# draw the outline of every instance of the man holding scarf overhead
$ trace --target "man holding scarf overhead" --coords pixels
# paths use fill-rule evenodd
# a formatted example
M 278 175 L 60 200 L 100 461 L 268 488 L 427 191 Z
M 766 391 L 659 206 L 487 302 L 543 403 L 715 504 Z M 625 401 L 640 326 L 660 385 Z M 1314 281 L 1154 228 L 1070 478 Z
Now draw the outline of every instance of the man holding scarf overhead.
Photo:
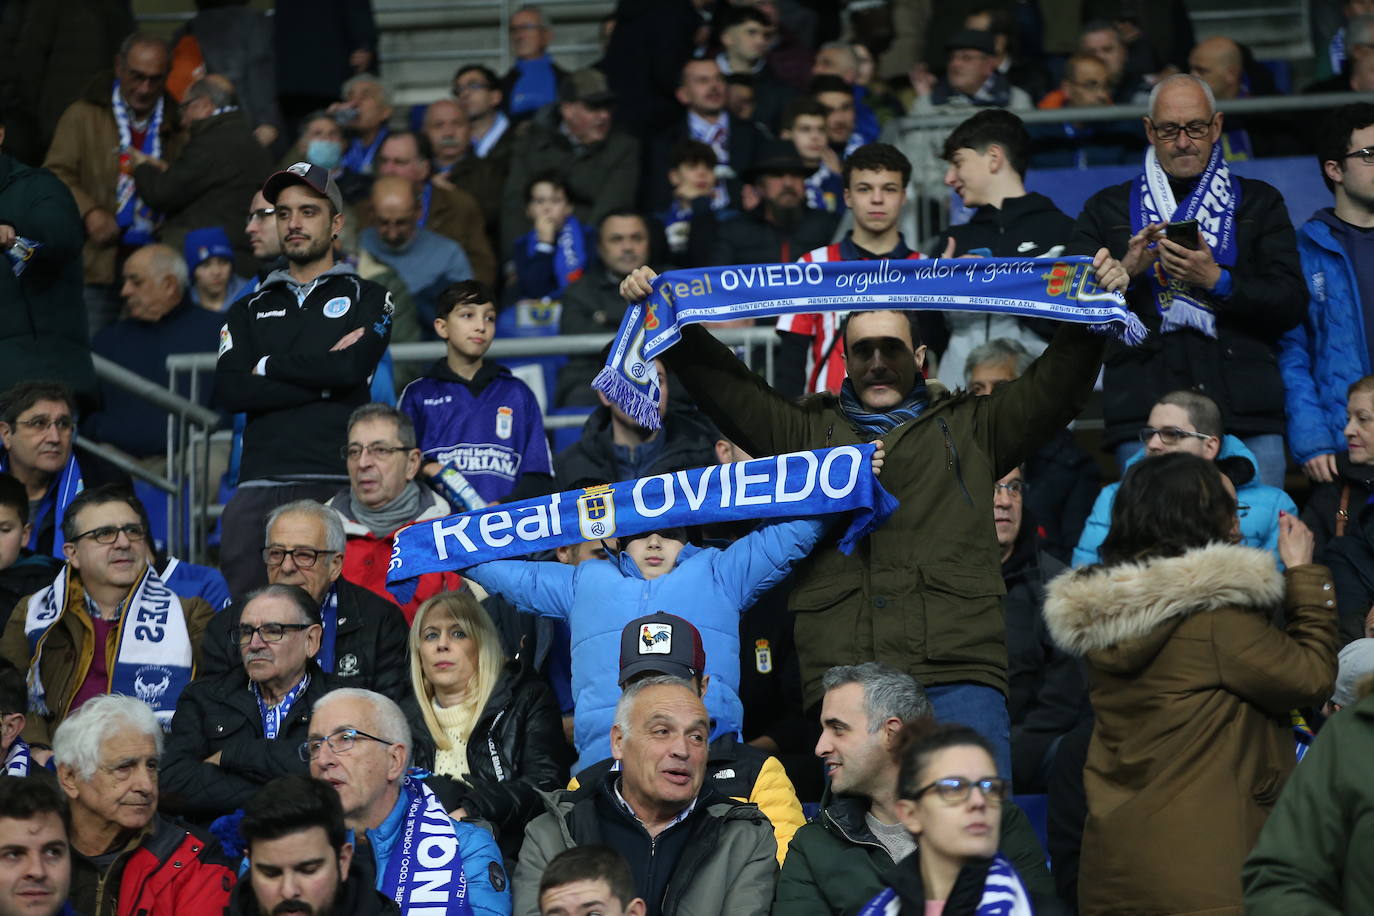
M 51 732 L 82 704 L 100 694 L 115 693 L 138 698 L 150 706 L 165 729 L 170 723 L 179 695 L 197 671 L 205 628 L 216 612 L 201 598 L 179 598 L 166 587 L 146 560 L 140 543 L 150 536 L 142 523 L 135 497 L 127 490 L 111 484 L 84 491 L 72 501 L 62 522 L 67 563 L 50 586 L 18 602 L 0 639 L 0 657 L 27 673 L 29 718 L 23 734 L 27 741 L 47 743 Z
M 1063 325 L 1043 356 L 1022 376 L 983 398 L 924 381 L 916 361 L 920 341 L 914 311 L 852 311 L 840 331 L 848 375 L 839 396 L 821 394 L 796 405 L 775 392 L 698 324 L 681 328 L 681 340 L 659 357 L 679 376 L 694 400 L 730 440 L 758 456 L 883 439 L 887 454 L 882 483 L 901 505 L 848 556 L 826 541 L 800 566 L 790 599 L 806 703 L 818 703 L 824 670 L 837 665 L 879 660 L 909 674 L 925 686 L 939 718 L 973 725 L 995 744 L 1001 774 L 1011 774 L 1000 551 L 991 525 L 993 485 L 1077 415 L 1093 388 L 1105 338 L 1075 326 Z M 1110 291 L 1126 287 L 1126 271 L 1103 248 L 1089 264 L 1046 263 L 1033 277 L 1038 288 L 1063 291 L 1062 275 Z M 888 277 L 915 273 L 915 265 L 930 264 L 929 273 L 965 272 L 994 262 L 940 260 L 936 262 L 881 262 Z M 621 286 L 622 296 L 634 302 L 650 294 L 653 271 L 640 267 Z M 864 295 L 831 296 L 831 307 L 865 307 Z M 986 294 L 1010 293 L 1012 285 L 987 283 Z M 959 300 L 953 291 L 946 293 L 950 307 Z
M 1276 359 L 1277 339 L 1306 318 L 1308 295 L 1299 266 L 1295 235 L 1281 194 L 1267 183 L 1231 175 L 1218 143 L 1223 119 L 1205 82 L 1184 73 L 1162 80 L 1152 92 L 1145 128 L 1150 144 L 1140 177 L 1100 191 L 1085 203 L 1070 248 L 1080 254 L 1106 246 L 1131 274 L 1128 304 L 1153 333 L 1143 346 L 1132 349 L 1114 346 L 1107 352 L 1104 391 L 1105 444 L 1114 448 L 1120 465 L 1141 447 L 1136 438 L 1154 403 L 1169 390 L 1192 389 L 1211 397 L 1221 409 L 1224 429 L 1238 436 L 1255 455 L 1263 484 L 1281 487 L 1284 469 L 1284 390 Z M 1166 239 L 1166 224 L 1197 220 L 1193 243 L 1178 234 Z

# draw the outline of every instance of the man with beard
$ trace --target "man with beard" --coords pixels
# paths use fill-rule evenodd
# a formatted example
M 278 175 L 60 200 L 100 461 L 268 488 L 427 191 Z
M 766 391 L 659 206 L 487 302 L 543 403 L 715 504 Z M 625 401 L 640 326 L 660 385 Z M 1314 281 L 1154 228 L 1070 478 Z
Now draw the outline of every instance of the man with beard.
M 299 499 L 326 500 L 348 481 L 342 455 L 348 418 L 354 408 L 370 401 L 370 380 L 390 340 L 393 303 L 385 288 L 360 278 L 347 263 L 334 264 L 332 244 L 344 224 L 340 191 L 325 169 L 303 161 L 273 175 L 263 187 L 263 197 L 272 205 L 288 266 L 269 275 L 258 292 L 233 304 L 221 333 L 215 383 L 215 403 L 230 412 L 247 412 L 238 488 L 224 509 L 221 566 L 233 594 L 242 594 L 266 583 L 261 557 L 263 524 L 272 508 Z
M 746 174 L 746 180 L 753 188 L 752 198 L 759 202 L 738 218 L 720 223 L 711 252 L 710 263 L 714 265 L 767 263 L 792 261 L 805 252 L 827 242 L 835 231 L 836 216 L 807 208 L 805 201 L 805 179 L 815 171 L 797 156 L 790 143 L 764 158 Z M 701 230 L 694 224 L 693 234 Z M 746 204 L 752 195 L 745 193 Z
M 325 782 L 302 775 L 283 776 L 266 785 L 246 807 L 240 829 L 247 846 L 248 878 L 237 885 L 225 911 L 228 916 L 299 913 L 309 916 L 384 916 L 401 913 L 398 905 L 373 888 L 368 872 L 366 857 L 354 858 L 354 844 L 349 841 L 338 793 Z

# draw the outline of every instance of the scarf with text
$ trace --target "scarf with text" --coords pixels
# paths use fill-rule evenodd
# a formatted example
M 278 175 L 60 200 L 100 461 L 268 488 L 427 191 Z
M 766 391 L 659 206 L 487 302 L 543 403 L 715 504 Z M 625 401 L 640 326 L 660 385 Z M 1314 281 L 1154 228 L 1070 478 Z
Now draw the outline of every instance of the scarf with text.
M 1237 257 L 1236 216 L 1241 194 L 1239 180 L 1232 176 L 1225 160 L 1221 143 L 1213 145 L 1208 163 L 1192 190 L 1181 202 L 1177 202 L 1166 172 L 1160 164 L 1153 147 L 1147 150 L 1144 170 L 1132 187 L 1130 207 L 1131 231 L 1133 235 L 1149 224 L 1195 220 L 1217 263 L 1224 268 L 1234 266 Z M 1161 316 L 1161 334 L 1190 328 L 1213 338 L 1217 336 L 1215 312 L 1204 291 L 1167 277 L 1160 262 L 1156 261 L 1148 274 L 1157 308 Z
M 81 470 L 73 453 L 40 501 L 38 509 L 30 519 L 31 533 L 27 547 L 37 552 L 39 541 L 49 513 L 53 513 L 53 537 L 52 556 L 61 559 L 65 558 L 64 548 L 65 540 L 62 531 L 62 522 L 68 505 L 84 488 Z M 0 472 L 10 472 L 10 463 L 7 454 L 0 454 Z
M 436 795 L 415 776 L 407 775 L 402 784 L 403 800 L 406 806 L 403 822 L 378 889 L 387 897 L 397 903 L 403 913 L 444 913 L 453 916 L 470 916 L 473 912 L 468 896 L 468 878 L 463 869 L 463 860 L 454 823 Z
M 882 523 L 898 504 L 872 474 L 871 462 L 875 445 L 862 444 L 799 452 L 646 477 L 500 505 L 414 525 L 397 533 L 387 578 L 388 588 L 402 603 L 409 600 L 420 575 L 431 572 L 460 570 L 486 561 L 519 557 L 569 544 L 679 527 L 742 519 L 792 518 L 851 512 L 852 519 L 840 537 L 839 548 L 849 554 L 859 539 Z
M 132 116 L 120 92 L 120 80 L 115 80 L 112 94 L 113 115 L 117 126 L 120 170 L 117 178 L 115 215 L 118 226 L 123 230 L 122 239 L 126 245 L 135 246 L 152 242 L 159 216 L 138 198 L 133 173 L 132 159 L 127 151 L 132 147 Z M 142 153 L 155 158 L 162 158 L 161 130 L 166 99 L 159 97 L 150 118 L 140 149 Z
M 193 652 L 182 605 L 149 565 L 121 604 L 116 633 L 116 657 L 109 677 L 108 692 L 135 697 L 150 706 L 164 729 L 169 728 L 178 697 L 193 677 Z M 32 658 L 27 676 L 30 710 L 40 715 L 51 715 L 41 677 L 42 654 L 47 637 L 62 614 L 84 608 L 86 597 L 81 583 L 69 565 L 60 572 L 52 585 L 32 595 L 27 604 L 24 632 Z
M 1129 344 L 1141 343 L 1147 331 L 1127 308 L 1122 294 L 1099 289 L 1090 257 L 1062 257 L 1054 259 L 1017 258 L 851 261 L 750 265 L 670 271 L 655 278 L 649 297 L 628 307 L 606 363 L 592 384 L 646 429 L 660 428 L 658 381 L 651 362 L 680 339 L 682 327 L 692 323 L 804 313 L 875 309 L 969 311 L 1076 322 L 1110 329 Z
M 975 916 L 1035 916 L 1028 892 L 1011 862 L 999 853 L 994 856 L 985 879 L 982 894 L 975 911 Z M 895 889 L 888 887 L 858 911 L 858 916 L 899 916 L 902 912 L 902 901 Z

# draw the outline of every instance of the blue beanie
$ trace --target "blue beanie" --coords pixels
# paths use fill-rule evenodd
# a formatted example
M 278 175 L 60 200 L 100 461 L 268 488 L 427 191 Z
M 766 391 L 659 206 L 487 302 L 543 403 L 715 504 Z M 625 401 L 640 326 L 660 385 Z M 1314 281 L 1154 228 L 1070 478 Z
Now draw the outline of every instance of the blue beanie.
M 193 230 L 187 234 L 184 245 L 184 255 L 189 273 L 193 273 L 197 267 L 210 258 L 219 257 L 232 261 L 234 256 L 226 233 L 221 227 L 207 227 Z

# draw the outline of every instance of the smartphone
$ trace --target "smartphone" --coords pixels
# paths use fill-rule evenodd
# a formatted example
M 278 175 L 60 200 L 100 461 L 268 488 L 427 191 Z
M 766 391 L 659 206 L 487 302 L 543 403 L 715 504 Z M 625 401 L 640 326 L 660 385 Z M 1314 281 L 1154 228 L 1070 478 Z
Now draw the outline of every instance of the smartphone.
M 1198 234 L 1199 228 L 1197 219 L 1168 223 L 1165 229 L 1165 236 L 1168 240 L 1188 249 L 1196 249 L 1198 245 Z

